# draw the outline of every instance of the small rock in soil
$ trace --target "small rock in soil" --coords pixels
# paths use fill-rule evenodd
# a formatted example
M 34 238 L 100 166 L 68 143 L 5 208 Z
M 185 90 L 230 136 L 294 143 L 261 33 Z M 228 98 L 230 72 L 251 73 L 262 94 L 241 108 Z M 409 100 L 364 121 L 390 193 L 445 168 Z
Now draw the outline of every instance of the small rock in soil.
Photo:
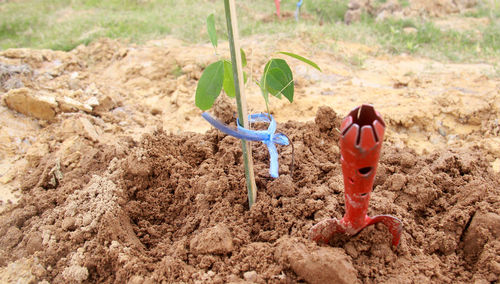
M 192 253 L 197 254 L 224 254 L 233 251 L 233 242 L 231 233 L 228 228 L 225 224 L 219 224 L 211 228 L 205 230 L 193 238 L 190 243 L 190 249 Z
M 500 215 L 493 213 L 476 213 L 473 218 L 467 231 L 464 240 L 464 251 L 467 258 L 472 260 L 476 259 L 482 253 L 484 245 L 490 240 L 499 239 L 500 237 Z
M 68 280 L 69 281 L 80 283 L 88 278 L 89 275 L 87 267 L 83 267 L 78 265 L 73 265 L 64 269 L 63 274 L 64 279 Z
M 243 276 L 245 280 L 251 282 L 255 282 L 257 279 L 257 272 L 255 271 L 248 271 L 244 273 Z
M 98 130 L 89 120 L 83 117 L 82 116 L 79 120 L 80 123 L 84 131 L 86 137 L 95 142 L 99 141 L 99 137 Z
M 290 266 L 297 275 L 301 277 L 309 283 L 358 283 L 357 272 L 354 268 L 349 258 L 343 249 L 326 246 L 318 246 L 314 244 L 307 244 L 301 243 L 299 239 L 295 238 L 283 237 L 278 242 L 278 246 L 276 250 L 275 257 L 286 266 Z
M 47 120 L 49 121 L 54 119 L 56 114 L 56 109 L 58 105 L 54 97 L 45 96 L 34 94 L 30 89 L 24 88 L 18 89 L 12 89 L 5 95 L 4 100 L 5 104 L 11 109 L 24 114 L 35 118 Z
M 0 243 L 3 248 L 11 248 L 15 246 L 21 241 L 22 237 L 22 233 L 17 227 L 11 226 L 8 230 L 6 234 L 0 239 Z
M 57 99 L 60 109 L 64 112 L 76 112 L 80 110 L 88 113 L 92 111 L 93 110 L 91 106 L 80 102 L 67 96 L 62 97 L 64 98 Z
M 40 234 L 38 233 L 33 233 L 28 239 L 26 243 L 27 252 L 30 254 L 32 254 L 43 249 L 42 238 Z

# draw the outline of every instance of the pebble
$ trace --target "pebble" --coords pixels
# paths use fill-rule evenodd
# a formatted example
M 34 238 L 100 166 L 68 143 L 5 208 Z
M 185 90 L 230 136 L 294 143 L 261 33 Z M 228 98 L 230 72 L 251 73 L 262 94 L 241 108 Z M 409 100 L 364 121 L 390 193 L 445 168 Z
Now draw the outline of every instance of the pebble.
M 256 282 L 257 278 L 257 272 L 255 271 L 248 271 L 244 273 L 243 276 L 246 281 L 255 282 Z

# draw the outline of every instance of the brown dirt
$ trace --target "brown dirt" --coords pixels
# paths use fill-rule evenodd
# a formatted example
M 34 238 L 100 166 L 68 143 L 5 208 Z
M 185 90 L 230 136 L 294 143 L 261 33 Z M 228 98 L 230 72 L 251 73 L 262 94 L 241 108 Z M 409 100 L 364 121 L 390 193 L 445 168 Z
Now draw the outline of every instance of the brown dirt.
M 343 187 L 337 148 L 339 118 L 331 108 L 321 108 L 314 123 L 289 122 L 279 125 L 279 131 L 287 133 L 294 143 L 296 165 L 293 177 L 290 172 L 291 148 L 280 147 L 280 178 L 273 180 L 267 174 L 267 150 L 261 145 L 255 146 L 256 177 L 259 190 L 257 203 L 248 211 L 239 141 L 213 130 L 203 134 L 188 133 L 173 135 L 159 130 L 144 136 L 138 145 L 129 140 L 119 141 L 114 148 L 99 143 L 89 150 L 77 168 L 60 166 L 61 178 L 54 184 L 50 183 L 52 170 L 60 161 L 56 153 L 47 154 L 22 185 L 26 192 L 19 204 L 2 215 L 0 226 L 1 230 L 2 264 L 33 256 L 37 265 L 30 271 L 35 279 L 57 283 L 80 282 L 97 282 L 136 283 L 170 281 L 234 282 L 247 278 L 257 282 L 286 282 L 304 280 L 315 283 L 330 274 L 346 278 L 338 280 L 348 284 L 355 277 L 364 282 L 439 282 L 498 281 L 499 272 L 500 181 L 480 152 L 473 149 L 458 149 L 419 155 L 413 150 L 388 143 L 384 146 L 369 214 L 391 214 L 403 220 L 405 226 L 401 245 L 394 251 L 390 246 L 390 236 L 383 226 L 370 227 L 336 248 L 318 246 L 307 239 L 309 227 L 326 217 L 341 217 L 343 213 Z M 338 261 L 347 268 L 338 273 L 339 265 L 326 267 L 320 264 Z
M 325 51 L 306 38 L 296 40 L 280 36 L 276 38 L 256 37 L 242 41 L 249 61 L 248 73 L 257 79 L 266 61 L 277 50 L 291 50 L 309 57 L 322 66 L 323 74 L 290 60 L 297 88 L 294 104 L 272 99 L 271 110 L 278 122 L 278 128 L 295 142 L 295 170 L 291 176 L 291 147 L 280 147 L 280 179 L 268 177 L 268 152 L 261 144 L 254 147 L 259 202 L 248 211 L 239 142 L 210 128 L 194 105 L 194 91 L 202 69 L 216 58 L 210 45 L 191 45 L 169 38 L 140 46 L 104 39 L 68 52 L 45 50 L 13 49 L 0 52 L 0 142 L 0 282 L 25 282 L 46 280 L 57 283 L 82 282 L 152 283 L 161 281 L 246 282 L 323 282 L 327 279 L 344 282 L 496 282 L 500 274 L 499 212 L 500 130 L 500 81 L 492 64 L 451 64 L 403 55 L 394 56 L 360 44 L 323 41 L 322 45 L 336 45 L 335 52 Z M 401 246 L 396 250 L 390 249 L 390 236 L 383 226 L 368 228 L 355 237 L 334 247 L 315 245 L 306 238 L 310 226 L 327 217 L 341 218 L 344 210 L 342 177 L 338 158 L 337 130 L 340 117 L 361 103 L 372 103 L 384 116 L 388 129 L 369 214 L 391 214 L 403 220 L 405 226 Z M 50 120 L 35 119 L 40 109 L 24 109 L 25 116 L 12 110 L 15 99 L 30 99 L 34 107 L 40 98 L 49 103 Z M 234 101 L 219 99 L 213 112 L 225 122 L 234 124 Z M 257 87 L 250 84 L 247 88 L 248 103 L 253 112 L 265 109 Z M 366 58 L 362 67 L 349 64 L 352 57 Z M 226 49 L 220 48 L 219 54 L 229 54 Z

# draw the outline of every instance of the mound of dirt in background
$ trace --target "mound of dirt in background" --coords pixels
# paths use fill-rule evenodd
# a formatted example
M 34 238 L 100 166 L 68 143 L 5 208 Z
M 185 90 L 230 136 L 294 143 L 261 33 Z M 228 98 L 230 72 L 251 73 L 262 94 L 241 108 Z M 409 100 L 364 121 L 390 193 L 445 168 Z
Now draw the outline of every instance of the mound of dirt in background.
M 420 16 L 421 17 L 444 17 L 448 15 L 461 13 L 476 8 L 478 4 L 478 0 L 408 0 L 406 5 L 402 3 L 405 1 L 393 0 L 384 1 L 376 0 L 350 0 L 348 4 L 348 9 L 344 16 L 344 22 L 348 24 L 360 20 L 362 14 L 367 13 L 379 20 L 389 17 L 404 18 Z
M 414 10 L 418 10 L 423 11 L 429 15 L 435 17 L 443 16 L 448 14 L 459 13 L 463 12 L 469 9 L 476 7 L 480 2 L 476 0 L 417 0 L 410 0 L 410 8 Z
M 86 151 L 78 167 L 65 166 L 56 153 L 47 154 L 23 182 L 25 194 L 18 205 L 0 217 L 0 246 L 3 250 L 1 264 L 27 259 L 31 261 L 31 279 L 39 281 L 44 279 L 54 283 L 85 282 L 156 283 L 162 281 L 188 281 L 197 280 L 214 283 L 246 281 L 261 283 L 305 280 L 317 284 L 323 279 L 336 279 L 338 283 L 371 282 L 466 282 L 471 280 L 495 282 L 499 276 L 500 177 L 493 173 L 480 151 L 462 148 L 421 155 L 410 149 L 398 147 L 388 141 L 384 145 L 369 214 L 391 214 L 403 220 L 404 228 L 401 245 L 395 250 L 391 249 L 390 235 L 382 224 L 371 227 L 337 247 L 319 246 L 308 240 L 308 230 L 315 223 L 327 217 L 341 218 L 344 212 L 342 175 L 338 158 L 338 131 L 340 118 L 331 108 L 320 108 L 315 122 L 302 123 L 292 121 L 278 125 L 278 131 L 286 133 L 295 145 L 295 170 L 290 172 L 292 148 L 280 146 L 280 178 L 271 180 L 268 173 L 268 154 L 265 146 L 256 144 L 254 151 L 258 197 L 256 204 L 248 210 L 239 141 L 214 130 L 203 134 L 186 133 L 175 135 L 160 130 L 144 136 L 138 144 L 127 138 L 112 147 L 98 143 Z M 9 265 L 2 269 L 16 269 Z

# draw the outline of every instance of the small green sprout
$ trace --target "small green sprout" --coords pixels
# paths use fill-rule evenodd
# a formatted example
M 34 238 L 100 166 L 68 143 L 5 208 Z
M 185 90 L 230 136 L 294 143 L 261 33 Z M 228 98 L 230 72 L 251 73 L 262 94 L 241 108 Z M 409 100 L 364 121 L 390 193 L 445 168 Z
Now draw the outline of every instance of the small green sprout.
M 197 86 L 195 98 L 195 103 L 197 107 L 204 111 L 211 108 L 222 90 L 231 98 L 235 98 L 235 90 L 232 65 L 231 61 L 225 59 L 221 59 L 209 65 L 203 72 Z M 284 96 L 289 102 L 293 102 L 294 94 L 294 86 L 293 75 L 289 65 L 284 59 L 276 58 L 272 58 L 266 64 L 260 81 L 255 82 L 259 85 L 263 97 L 266 103 L 267 113 L 270 113 L 269 108 L 269 94 L 279 99 Z M 215 23 L 215 18 L 214 14 L 210 14 L 207 18 L 207 31 L 212 44 L 215 50 L 218 44 Z M 296 54 L 282 51 L 277 53 L 289 56 L 305 63 L 320 71 L 320 67 L 312 61 Z M 243 68 L 247 65 L 246 55 L 242 48 L 240 49 Z M 244 72 L 244 80 L 247 81 L 247 76 Z

